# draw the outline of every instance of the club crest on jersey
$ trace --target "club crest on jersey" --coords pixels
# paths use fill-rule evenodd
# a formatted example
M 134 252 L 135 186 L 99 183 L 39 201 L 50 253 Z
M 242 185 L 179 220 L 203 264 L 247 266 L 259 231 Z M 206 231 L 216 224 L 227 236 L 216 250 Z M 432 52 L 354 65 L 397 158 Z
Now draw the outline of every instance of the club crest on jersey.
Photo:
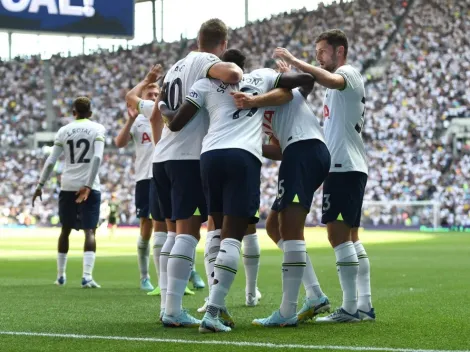
M 150 142 L 151 142 L 151 138 L 149 136 L 145 131 L 142 135 L 142 139 L 141 143 L 144 144 Z
M 324 117 L 326 118 L 330 118 L 330 113 L 329 109 L 327 105 L 324 105 L 323 112 Z

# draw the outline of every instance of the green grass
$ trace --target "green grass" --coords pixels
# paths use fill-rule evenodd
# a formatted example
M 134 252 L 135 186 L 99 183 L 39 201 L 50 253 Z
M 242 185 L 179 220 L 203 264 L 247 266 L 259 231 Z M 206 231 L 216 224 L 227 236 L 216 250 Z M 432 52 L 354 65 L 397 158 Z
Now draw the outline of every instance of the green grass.
M 279 306 L 281 295 L 281 254 L 260 230 L 263 246 L 258 287 L 264 296 L 259 306 L 250 309 L 244 306 L 244 272 L 242 264 L 226 303 L 236 320 L 236 328 L 229 334 L 200 335 L 196 329 L 167 329 L 158 324 L 159 298 L 146 296 L 138 287 L 138 272 L 135 254 L 136 230 L 120 230 L 114 240 L 100 234 L 94 277 L 104 288 L 97 290 L 83 290 L 79 288 L 82 266 L 81 258 L 82 236 L 75 234 L 72 240 L 67 272 L 67 286 L 62 288 L 52 285 L 56 274 L 55 254 L 57 230 L 10 230 L 0 229 L 0 331 L 135 337 L 204 341 L 215 340 L 280 344 L 353 346 L 445 350 L 470 349 L 469 262 L 470 236 L 457 234 L 436 235 L 393 232 L 365 232 L 362 237 L 371 261 L 373 301 L 379 319 L 374 323 L 326 326 L 310 323 L 288 329 L 266 329 L 250 326 L 253 318 L 267 316 Z M 66 337 L 14 336 L 0 335 L 0 351 L 60 351 L 64 350 L 115 351 L 142 351 L 163 349 L 167 351 L 237 351 L 248 350 L 267 351 L 273 348 L 228 345 L 223 346 L 158 342 L 75 339 Z M 334 306 L 340 305 L 341 293 L 335 267 L 334 252 L 328 247 L 323 230 L 310 230 L 308 236 L 309 252 L 324 290 L 329 296 Z M 194 309 L 202 305 L 207 289 L 183 299 L 185 306 L 198 316 Z M 202 253 L 197 260 L 198 270 L 203 273 Z

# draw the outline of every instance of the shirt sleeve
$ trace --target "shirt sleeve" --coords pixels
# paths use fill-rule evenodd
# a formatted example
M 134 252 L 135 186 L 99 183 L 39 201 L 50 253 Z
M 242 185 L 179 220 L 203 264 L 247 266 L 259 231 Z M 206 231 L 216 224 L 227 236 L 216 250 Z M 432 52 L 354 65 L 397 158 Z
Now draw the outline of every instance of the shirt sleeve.
M 210 87 L 210 83 L 209 79 L 203 79 L 194 83 L 186 97 L 186 100 L 194 105 L 199 109 L 200 109 L 204 106 L 206 97 L 209 91 Z
M 151 100 L 140 100 L 138 104 L 138 112 L 143 115 L 147 118 L 150 118 L 155 104 L 155 102 Z
M 54 146 L 63 147 L 64 142 L 63 139 L 63 130 L 62 128 L 56 133 L 54 142 Z
M 258 74 L 262 77 L 263 81 L 263 86 L 264 92 L 267 92 L 273 89 L 277 88 L 278 83 L 280 78 L 282 74 L 275 71 L 275 70 L 267 68 L 262 69 L 256 70 Z
M 222 61 L 217 57 L 218 56 L 212 54 L 206 53 L 202 53 L 197 59 L 195 65 L 198 71 L 198 77 L 203 78 L 209 77 L 208 76 L 208 74 L 211 67 L 217 63 Z
M 97 134 L 95 138 L 95 141 L 100 141 L 104 143 L 105 141 L 105 137 L 106 131 L 104 126 L 100 124 L 97 130 Z
M 346 66 L 341 67 L 335 72 L 343 77 L 346 83 L 345 86 L 346 87 L 342 90 L 346 90 L 350 89 L 354 91 L 357 88 L 362 84 L 362 78 L 360 74 L 351 66 L 346 65 Z

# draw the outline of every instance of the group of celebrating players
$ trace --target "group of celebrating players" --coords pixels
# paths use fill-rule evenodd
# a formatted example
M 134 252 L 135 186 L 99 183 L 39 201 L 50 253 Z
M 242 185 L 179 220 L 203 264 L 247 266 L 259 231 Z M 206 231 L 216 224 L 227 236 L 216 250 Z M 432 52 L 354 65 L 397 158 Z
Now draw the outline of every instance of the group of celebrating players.
M 283 252 L 282 273 L 282 297 L 280 308 L 268 317 L 254 320 L 252 324 L 262 326 L 294 326 L 330 310 L 330 302 L 322 290 L 306 250 L 303 228 L 316 190 L 323 184 L 322 223 L 326 224 L 329 241 L 334 249 L 343 298 L 342 306 L 330 314 L 315 320 L 320 323 L 356 322 L 376 319 L 371 300 L 369 259 L 358 237 L 362 204 L 368 170 L 361 132 L 364 122 L 365 97 L 364 84 L 359 71 L 347 64 L 348 40 L 341 30 L 331 30 L 321 33 L 316 40 L 316 57 L 321 67 L 315 67 L 296 58 L 284 48 L 275 48 L 273 56 L 278 64 L 278 70 L 263 68 L 244 74 L 245 55 L 237 49 L 227 49 L 228 29 L 220 19 L 212 19 L 202 24 L 198 37 L 198 52 L 192 52 L 172 66 L 163 78 L 162 66 L 156 65 L 126 96 L 129 119 L 114 141 L 118 147 L 124 147 L 132 139 L 136 147 L 136 206 L 142 233 L 138 240 L 138 254 L 142 288 L 161 296 L 160 320 L 167 327 L 199 327 L 200 332 L 229 332 L 235 325 L 224 301 L 236 276 L 243 241 L 243 261 L 246 272 L 246 305 L 255 306 L 261 296 L 257 287 L 260 252 L 256 231 L 260 198 L 260 177 L 262 157 L 281 161 L 278 179 L 278 193 L 266 223 L 267 233 Z M 98 172 L 103 154 L 105 127 L 88 119 L 92 116 L 90 100 L 80 96 L 72 103 L 75 121 L 61 128 L 57 134 L 52 152 L 46 161 L 33 200 L 42 195 L 42 189 L 61 153 L 65 152 L 65 168 L 62 175 L 59 199 L 59 214 L 62 225 L 58 248 L 58 285 L 64 285 L 69 236 L 72 229 L 83 229 L 85 233 L 82 287 L 99 287 L 92 277 L 96 249 L 95 232 L 99 217 L 100 197 Z M 181 306 L 190 278 L 197 289 L 205 285 L 194 270 L 196 247 L 200 239 L 200 227 L 207 221 L 208 230 L 205 246 L 204 261 L 210 294 L 200 312 L 206 312 L 202 320 L 197 319 Z M 324 126 L 323 130 L 306 100 L 316 82 L 327 88 L 324 100 Z M 155 290 L 148 279 L 149 245 L 152 229 L 154 233 L 154 259 L 160 284 Z M 307 296 L 301 310 L 296 310 L 301 283 Z M 263 146 L 263 134 L 269 135 L 271 141 Z

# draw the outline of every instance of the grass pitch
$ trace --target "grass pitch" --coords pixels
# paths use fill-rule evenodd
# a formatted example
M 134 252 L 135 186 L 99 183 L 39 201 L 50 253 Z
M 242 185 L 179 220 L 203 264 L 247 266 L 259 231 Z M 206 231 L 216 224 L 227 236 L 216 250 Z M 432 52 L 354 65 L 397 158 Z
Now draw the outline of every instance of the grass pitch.
M 95 280 L 102 285 L 102 289 L 92 290 L 81 289 L 83 235 L 74 232 L 71 237 L 66 287 L 53 286 L 56 275 L 56 241 L 59 229 L 0 230 L 0 351 L 146 351 L 150 350 L 181 351 L 220 351 L 317 350 L 321 349 L 339 351 L 364 350 L 416 352 L 420 350 L 470 350 L 470 292 L 470 236 L 462 234 L 433 234 L 365 231 L 361 236 L 371 262 L 373 303 L 378 317 L 377 322 L 346 325 L 320 325 L 313 323 L 302 324 L 297 328 L 269 329 L 251 326 L 253 318 L 265 317 L 278 308 L 281 297 L 281 253 L 261 229 L 259 233 L 262 248 L 259 287 L 264 296 L 258 307 L 250 308 L 244 306 L 244 270 L 241 262 L 235 283 L 226 302 L 236 321 L 236 328 L 229 334 L 200 335 L 196 329 L 164 329 L 157 321 L 159 309 L 159 297 L 151 297 L 140 291 L 136 252 L 137 229 L 118 229 L 114 238 L 109 238 L 106 232 L 97 236 L 97 257 L 94 274 Z M 335 307 L 341 304 L 341 292 L 336 271 L 334 253 L 327 243 L 324 229 L 308 229 L 306 233 L 309 253 L 323 289 Z M 196 317 L 202 317 L 196 310 L 203 302 L 207 288 L 193 296 L 184 298 L 184 304 Z M 202 240 L 198 248 L 197 270 L 204 274 L 202 247 Z M 151 261 L 151 274 L 155 269 Z

